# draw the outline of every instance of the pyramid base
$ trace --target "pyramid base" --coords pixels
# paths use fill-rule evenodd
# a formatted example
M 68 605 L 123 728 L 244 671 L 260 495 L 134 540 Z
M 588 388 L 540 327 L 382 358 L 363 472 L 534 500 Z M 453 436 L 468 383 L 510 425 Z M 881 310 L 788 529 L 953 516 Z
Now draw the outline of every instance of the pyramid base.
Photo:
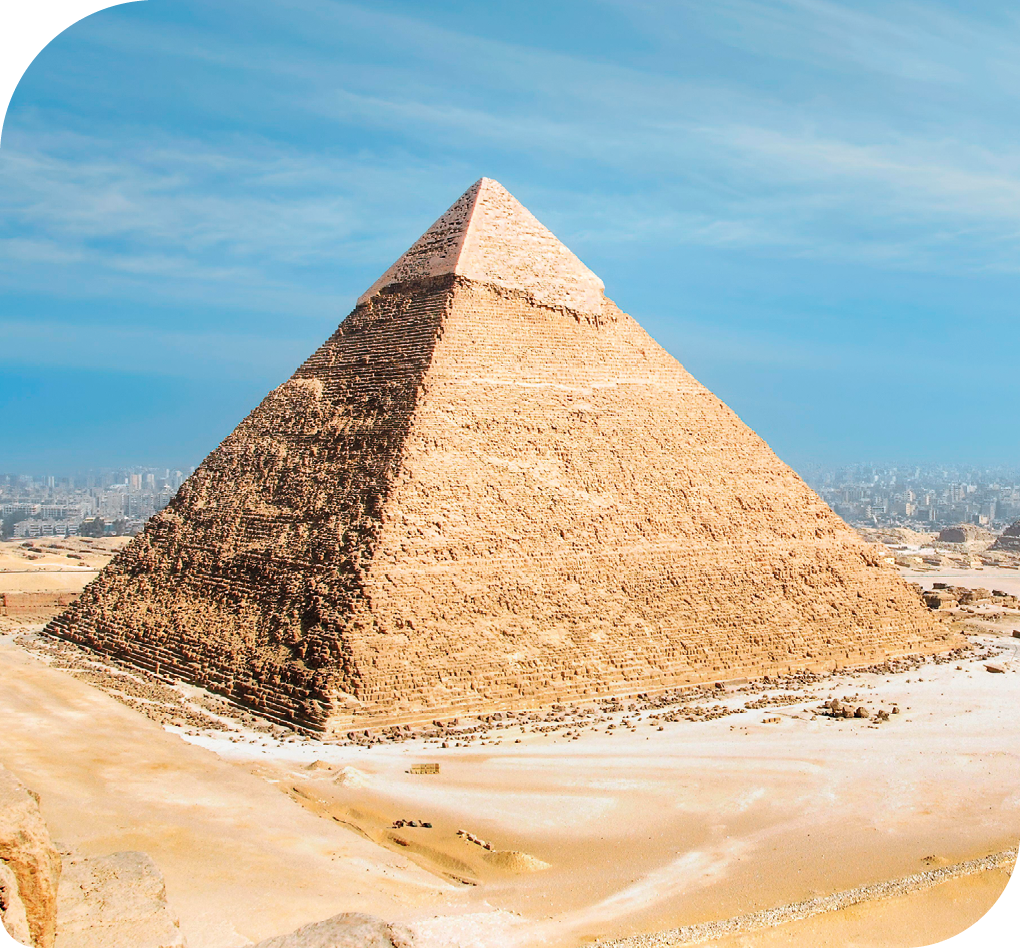
M 540 695 L 472 700 L 470 696 L 441 705 L 397 710 L 379 707 L 331 715 L 322 730 L 331 737 L 347 737 L 349 732 L 428 723 L 436 719 L 460 716 L 472 717 L 510 711 L 536 711 L 556 704 L 589 702 L 610 698 L 630 698 L 654 696 L 682 687 L 722 684 L 742 684 L 768 676 L 782 676 L 805 672 L 824 674 L 864 668 L 909 656 L 928 656 L 946 653 L 967 644 L 960 634 L 947 632 L 944 637 L 903 648 L 890 649 L 880 648 L 862 651 L 848 650 L 820 659 L 793 660 L 766 664 L 724 667 L 610 683 L 593 681 L 559 687 L 545 687 Z

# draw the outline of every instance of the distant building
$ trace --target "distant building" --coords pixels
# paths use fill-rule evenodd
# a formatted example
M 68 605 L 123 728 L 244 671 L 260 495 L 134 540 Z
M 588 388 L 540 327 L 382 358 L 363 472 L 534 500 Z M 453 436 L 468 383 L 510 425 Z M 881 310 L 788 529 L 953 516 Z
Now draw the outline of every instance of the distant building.
M 63 537 L 76 535 L 78 530 L 78 523 L 65 520 L 55 520 L 31 518 L 16 523 L 13 527 L 13 537 L 18 538 L 36 538 L 46 536 L 59 536 Z

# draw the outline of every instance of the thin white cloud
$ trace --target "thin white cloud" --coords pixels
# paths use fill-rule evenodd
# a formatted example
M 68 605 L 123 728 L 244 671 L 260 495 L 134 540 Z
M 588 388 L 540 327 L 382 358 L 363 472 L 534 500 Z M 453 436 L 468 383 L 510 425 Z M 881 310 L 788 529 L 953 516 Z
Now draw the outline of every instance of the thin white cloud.
M 154 329 L 150 326 L 134 329 L 121 326 L 79 325 L 43 320 L 8 319 L 0 321 L 4 345 L 0 360 L 5 366 L 41 365 L 53 368 L 78 368 L 86 366 L 91 370 L 125 371 L 143 369 L 149 375 L 204 378 L 213 373 L 225 378 L 278 377 L 281 382 L 281 365 L 292 371 L 308 356 L 308 340 L 270 338 L 242 333 L 188 333 Z
M 245 72 L 272 107 L 298 111 L 354 136 L 369 131 L 392 144 L 359 154 L 310 141 L 281 145 L 248 133 L 195 139 L 118 130 L 122 138 L 47 133 L 40 123 L 25 122 L 4 147 L 0 209 L 19 231 L 9 235 L 12 260 L 79 262 L 90 270 L 83 282 L 144 293 L 145 279 L 173 278 L 176 298 L 208 299 L 211 285 L 223 285 L 223 305 L 283 306 L 322 305 L 332 291 L 347 301 L 364 287 L 323 278 L 332 263 L 362 282 L 386 265 L 443 209 L 421 198 L 448 180 L 450 199 L 492 160 L 512 155 L 634 182 L 633 188 L 533 190 L 545 207 L 534 208 L 570 242 L 614 244 L 650 241 L 755 248 L 778 254 L 858 261 L 894 268 L 1012 269 L 1020 224 L 1020 159 L 1006 136 L 962 142 L 953 127 L 905 129 L 878 109 L 843 106 L 836 115 L 825 101 L 762 88 L 734 73 L 726 83 L 627 65 L 489 39 L 357 5 L 304 0 L 281 9 L 260 7 L 263 40 L 205 35 L 183 24 L 155 33 L 137 21 L 115 22 L 89 39 L 116 49 L 137 47 Z M 823 0 L 720 0 L 719 5 L 678 4 L 710 33 L 781 56 L 788 46 L 801 58 L 910 73 L 912 81 L 953 85 L 968 50 L 987 49 L 995 62 L 1008 62 L 1018 38 L 977 20 L 900 4 L 865 9 Z M 672 4 L 636 4 L 634 16 L 664 44 L 678 27 Z M 364 68 L 331 50 L 329 36 L 365 45 Z M 202 108 L 206 91 L 182 69 L 181 88 Z M 8 285 L 24 286 L 39 274 L 7 266 Z M 390 56 L 374 63 L 373 43 Z

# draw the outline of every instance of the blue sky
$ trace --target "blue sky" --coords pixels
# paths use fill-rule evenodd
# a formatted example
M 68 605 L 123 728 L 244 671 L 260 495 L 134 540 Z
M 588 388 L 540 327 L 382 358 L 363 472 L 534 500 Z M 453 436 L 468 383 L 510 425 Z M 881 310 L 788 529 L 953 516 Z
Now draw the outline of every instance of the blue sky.
M 464 189 L 481 175 L 497 178 L 605 280 L 607 293 L 796 466 L 875 460 L 1018 464 L 1020 241 L 1020 19 L 1014 5 L 793 0 L 477 2 L 148 0 L 100 12 L 68 29 L 36 59 L 17 89 L 4 125 L 0 166 L 0 471 L 64 471 L 111 463 L 194 464 L 336 327 L 359 295 Z

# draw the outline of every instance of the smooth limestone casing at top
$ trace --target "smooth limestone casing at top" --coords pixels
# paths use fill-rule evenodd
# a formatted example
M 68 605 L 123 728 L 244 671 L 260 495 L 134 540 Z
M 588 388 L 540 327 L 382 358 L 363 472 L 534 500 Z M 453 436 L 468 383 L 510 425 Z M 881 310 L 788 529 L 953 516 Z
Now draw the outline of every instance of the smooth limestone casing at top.
M 955 645 L 912 590 L 723 404 L 602 293 L 602 282 L 496 182 L 482 178 L 364 296 L 331 338 L 242 422 L 184 483 L 176 496 L 47 631 L 142 667 L 201 684 L 269 717 L 323 730 L 419 720 L 439 714 L 527 707 L 599 695 L 641 693 L 687 683 L 808 667 L 818 669 Z

